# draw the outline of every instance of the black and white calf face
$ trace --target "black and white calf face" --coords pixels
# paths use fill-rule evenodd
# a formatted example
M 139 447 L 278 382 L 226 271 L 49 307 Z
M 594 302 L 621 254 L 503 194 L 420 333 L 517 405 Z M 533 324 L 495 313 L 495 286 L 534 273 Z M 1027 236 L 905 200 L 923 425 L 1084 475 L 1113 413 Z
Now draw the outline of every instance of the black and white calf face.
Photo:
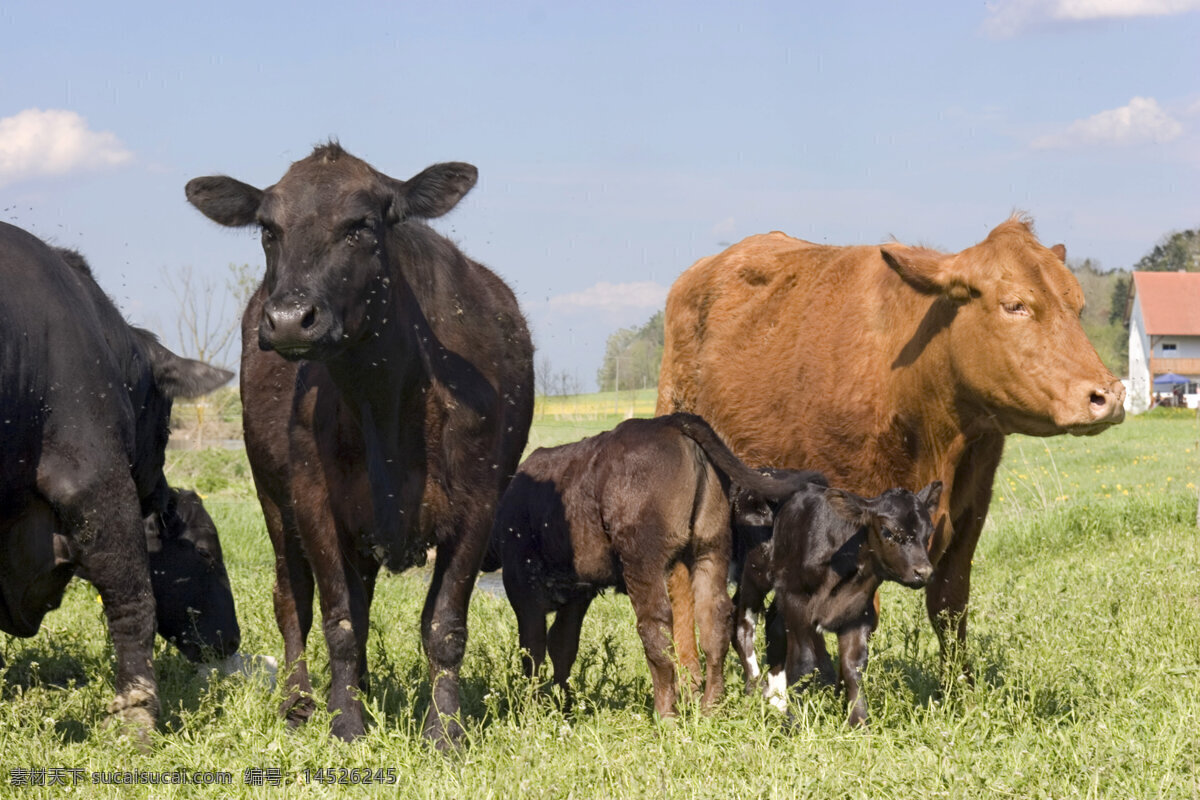
M 167 511 L 163 515 L 151 514 L 145 521 L 151 579 L 155 597 L 158 634 L 173 642 L 190 661 L 196 662 L 233 655 L 240 645 L 240 631 L 231 590 L 215 525 L 196 494 L 190 491 L 172 489 Z
M 336 143 L 317 148 L 310 157 L 295 163 L 279 182 L 264 191 L 223 176 L 193 179 L 186 188 L 189 201 L 213 220 L 229 226 L 259 226 L 266 262 L 265 283 L 267 294 L 259 327 L 259 346 L 290 359 L 325 360 L 373 334 L 384 319 L 399 312 L 389 308 L 391 282 L 396 276 L 396 260 L 408 257 L 404 245 L 406 226 L 447 213 L 475 183 L 477 172 L 472 165 L 457 162 L 433 165 L 407 181 L 392 179 L 345 152 Z
M 918 588 L 925 585 L 934 570 L 927 551 L 933 534 L 931 516 L 941 498 L 942 484 L 936 480 L 917 493 L 902 489 L 889 489 L 878 497 L 867 500 L 837 489 L 826 490 L 826 498 L 837 513 L 867 527 L 867 542 L 875 568 L 881 578 L 897 582 L 911 588 Z

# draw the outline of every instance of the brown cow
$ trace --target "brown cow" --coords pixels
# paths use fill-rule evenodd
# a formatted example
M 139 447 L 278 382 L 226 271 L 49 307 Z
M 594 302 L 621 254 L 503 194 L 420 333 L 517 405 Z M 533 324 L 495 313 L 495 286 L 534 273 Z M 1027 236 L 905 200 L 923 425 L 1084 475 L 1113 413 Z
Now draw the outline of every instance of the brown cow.
M 423 732 L 441 747 L 458 739 L 458 675 L 467 639 L 467 608 L 500 494 L 518 464 L 532 417 L 532 347 L 524 319 L 509 286 L 422 222 L 450 211 L 476 182 L 476 168 L 464 163 L 436 164 L 404 182 L 383 174 L 331 143 L 294 164 L 279 182 L 264 191 L 221 175 L 190 181 L 187 198 L 206 215 L 224 225 L 261 227 L 267 275 L 243 315 L 242 390 L 247 451 L 276 557 L 275 613 L 284 641 L 290 693 L 283 710 L 294 724 L 311 714 L 311 685 L 303 656 L 311 622 L 315 574 L 332 674 L 330 697 L 334 735 L 347 740 L 364 733 L 363 707 L 356 691 L 365 685 L 369 606 L 380 564 L 396 571 L 423 563 L 429 546 L 438 550 L 420 626 L 432 684 L 432 701 Z
M 1065 247 L 1046 248 L 1035 239 L 1029 219 L 1014 215 L 974 246 L 953 255 L 901 244 L 837 247 L 801 241 L 778 232 L 753 236 L 693 265 L 674 283 L 668 298 L 657 414 L 686 411 L 702 415 L 747 464 L 821 470 L 836 485 L 870 497 L 896 485 L 914 490 L 938 479 L 944 484 L 930 554 L 936 569 L 926 589 L 927 609 L 946 654 L 954 628 L 960 643 L 965 639 L 971 560 L 986 516 L 1005 435 L 1095 434 L 1123 420 L 1123 386 L 1102 364 L 1078 321 L 1085 300 L 1078 282 L 1064 265 Z M 696 675 L 694 642 L 685 584 L 677 574 L 671 580 L 680 655 Z

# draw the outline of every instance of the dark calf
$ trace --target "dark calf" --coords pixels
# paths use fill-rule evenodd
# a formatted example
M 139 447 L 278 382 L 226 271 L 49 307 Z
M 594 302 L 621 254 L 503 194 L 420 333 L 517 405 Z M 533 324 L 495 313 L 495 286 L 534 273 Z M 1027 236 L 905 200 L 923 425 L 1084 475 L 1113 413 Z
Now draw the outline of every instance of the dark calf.
M 165 512 L 148 515 L 144 520 L 152 588 L 155 597 L 158 634 L 175 644 L 186 658 L 195 663 L 232 656 L 240 644 L 240 630 L 216 527 L 197 494 L 188 490 L 170 489 Z
M 755 620 L 772 588 L 775 592 L 776 619 L 768 612 L 768 696 L 780 706 L 785 687 L 815 673 L 822 682 L 833 684 L 838 679 L 824 644 L 824 632 L 838 634 L 840 677 L 846 688 L 850 724 L 861 725 L 867 722 L 867 707 L 860 691 L 861 675 L 868 661 L 868 638 L 877 625 L 876 592 L 885 579 L 913 588 L 923 587 L 933 570 L 926 550 L 933 532 L 930 516 L 941 498 L 942 484 L 936 480 L 916 494 L 902 489 L 890 489 L 872 500 L 814 483 L 804 487 L 783 503 L 774 515 L 773 537 L 748 549 L 737 593 L 735 644 L 750 686 L 760 677 L 754 647 Z M 753 531 L 743 530 L 739 536 L 753 536 Z M 779 640 L 786 630 L 786 646 Z
M 723 693 L 723 663 L 731 638 L 732 606 L 726 590 L 730 548 L 730 479 L 769 497 L 782 498 L 796 490 L 796 484 L 765 477 L 741 464 L 700 417 L 677 414 L 651 419 L 629 419 L 610 431 L 570 444 L 536 451 L 522 464 L 501 501 L 493 531 L 492 550 L 499 553 L 507 595 L 517 616 L 521 648 L 527 651 L 526 673 L 535 674 L 549 649 L 556 683 L 564 689 L 577 652 L 582 620 L 592 599 L 605 587 L 616 587 L 629 593 L 653 681 L 655 710 L 662 716 L 673 715 L 676 697 L 671 644 L 671 610 L 666 584 L 667 571 L 680 562 L 690 567 L 702 648 L 708 661 L 703 705 L 710 708 Z M 547 639 L 546 614 L 558 612 Z

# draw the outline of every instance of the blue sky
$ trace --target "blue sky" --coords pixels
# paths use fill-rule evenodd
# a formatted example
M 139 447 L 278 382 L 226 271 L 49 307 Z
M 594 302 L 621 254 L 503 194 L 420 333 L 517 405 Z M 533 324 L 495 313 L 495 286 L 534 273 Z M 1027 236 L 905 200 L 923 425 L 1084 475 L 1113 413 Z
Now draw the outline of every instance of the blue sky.
M 814 241 L 848 244 L 898 239 L 954 251 L 973 244 L 1017 208 L 1032 213 L 1044 243 L 1065 242 L 1070 256 L 1126 269 L 1168 232 L 1200 224 L 1200 0 L 998 0 L 994 2 L 692 3 L 340 3 L 66 3 L 47 0 L 0 7 L 0 219 L 83 252 L 129 317 L 174 337 L 174 302 L 163 277 L 187 267 L 221 284 L 231 263 L 263 264 L 255 233 L 220 229 L 185 203 L 182 186 L 191 177 L 222 172 L 259 186 L 272 184 L 316 143 L 331 137 L 384 172 L 403 179 L 436 161 L 465 160 L 479 166 L 481 180 L 455 211 L 433 224 L 512 284 L 534 329 L 538 359 L 592 387 L 608 333 L 644 321 L 661 306 L 671 281 L 692 262 L 750 234 L 777 229 Z

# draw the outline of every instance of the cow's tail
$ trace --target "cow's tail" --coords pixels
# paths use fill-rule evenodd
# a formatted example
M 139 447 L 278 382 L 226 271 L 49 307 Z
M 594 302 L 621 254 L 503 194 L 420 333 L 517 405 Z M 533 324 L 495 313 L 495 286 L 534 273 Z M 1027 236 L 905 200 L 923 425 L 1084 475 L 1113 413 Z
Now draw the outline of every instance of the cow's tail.
M 699 416 L 687 413 L 676 413 L 659 418 L 669 423 L 697 443 L 714 466 L 726 475 L 734 484 L 768 500 L 775 501 L 787 498 L 808 484 L 813 482 L 824 483 L 825 479 L 820 473 L 804 470 L 799 471 L 759 470 L 748 467 L 730 450 L 707 422 Z

